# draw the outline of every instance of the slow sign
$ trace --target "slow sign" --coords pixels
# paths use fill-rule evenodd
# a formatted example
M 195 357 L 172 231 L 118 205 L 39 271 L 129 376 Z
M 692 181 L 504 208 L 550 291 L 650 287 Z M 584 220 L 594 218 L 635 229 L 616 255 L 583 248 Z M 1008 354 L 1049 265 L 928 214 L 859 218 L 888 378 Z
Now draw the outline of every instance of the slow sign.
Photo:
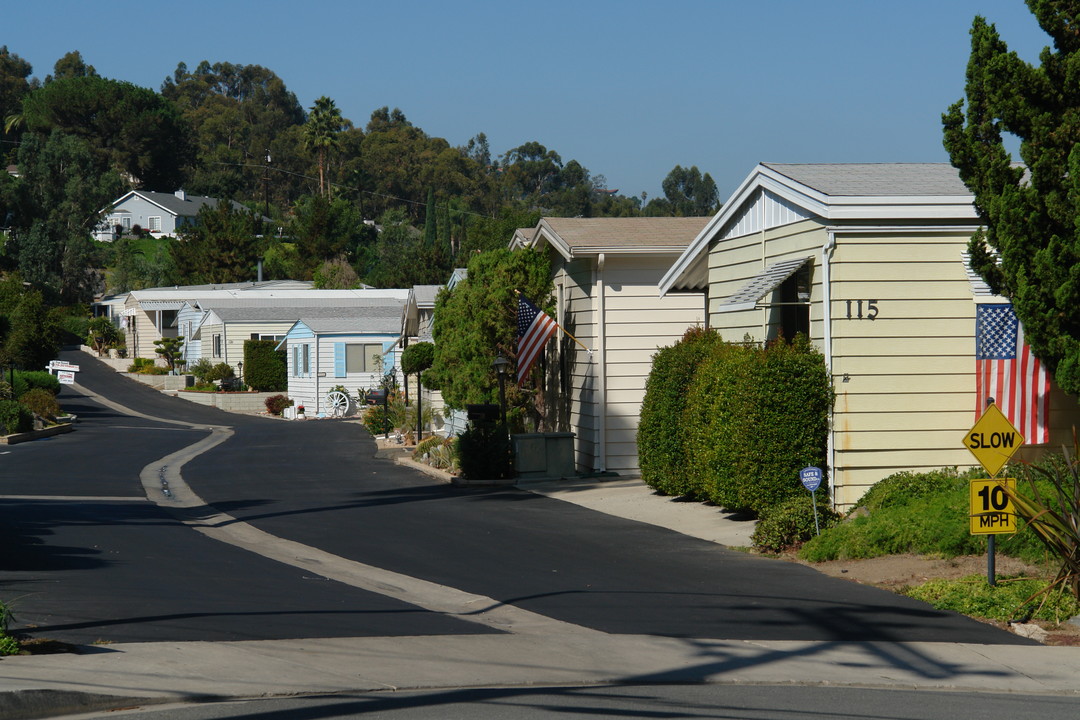
M 1016 451 L 1024 442 L 1024 438 L 995 404 L 991 404 L 965 437 L 964 444 L 991 476 L 996 476 Z

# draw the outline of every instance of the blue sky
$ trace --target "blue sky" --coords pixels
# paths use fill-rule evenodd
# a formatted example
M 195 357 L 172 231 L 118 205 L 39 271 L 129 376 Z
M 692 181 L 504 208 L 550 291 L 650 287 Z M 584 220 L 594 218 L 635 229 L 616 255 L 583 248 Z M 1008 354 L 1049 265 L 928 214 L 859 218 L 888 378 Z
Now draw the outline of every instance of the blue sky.
M 29 61 L 42 79 L 63 54 L 76 49 L 101 75 L 156 89 L 181 61 L 193 68 L 202 60 L 264 65 L 280 76 L 306 109 L 322 94 L 334 99 L 345 116 L 361 127 L 378 106 L 399 107 L 415 125 L 458 146 L 484 131 L 495 155 L 533 139 L 607 178 L 608 186 L 628 195 L 659 195 L 661 181 L 676 163 L 711 173 L 725 199 L 758 162 L 944 162 L 939 115 L 962 94 L 972 18 L 979 13 L 995 24 L 1009 47 L 1031 62 L 1049 41 L 1021 0 L 756 0 L 668 0 L 661 2 L 599 0 L 388 2 L 330 0 L 96 1 L 44 0 L 7 4 L 0 16 L 0 44 Z

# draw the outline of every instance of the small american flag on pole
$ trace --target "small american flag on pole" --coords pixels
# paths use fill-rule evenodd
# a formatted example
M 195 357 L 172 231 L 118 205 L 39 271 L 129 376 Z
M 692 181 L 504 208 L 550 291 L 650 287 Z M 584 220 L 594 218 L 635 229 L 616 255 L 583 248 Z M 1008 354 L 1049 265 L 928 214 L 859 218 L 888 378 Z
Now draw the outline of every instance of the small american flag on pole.
M 977 391 L 976 418 L 980 417 L 989 398 L 993 398 L 996 405 L 1031 445 L 1049 443 L 1049 405 L 1050 383 L 1048 373 L 1025 342 L 1023 328 L 1010 304 L 979 304 L 977 309 L 976 356 Z
M 518 294 L 517 327 L 518 343 L 517 354 L 518 386 L 523 383 L 535 363 L 540 356 L 548 339 L 555 333 L 559 326 L 550 316 L 540 310 L 523 296 Z

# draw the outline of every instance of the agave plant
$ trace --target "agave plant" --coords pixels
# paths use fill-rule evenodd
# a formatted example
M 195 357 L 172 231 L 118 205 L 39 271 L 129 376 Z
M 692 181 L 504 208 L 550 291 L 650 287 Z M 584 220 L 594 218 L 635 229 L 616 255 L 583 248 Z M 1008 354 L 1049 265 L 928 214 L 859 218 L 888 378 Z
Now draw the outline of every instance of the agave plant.
M 1080 600 L 1080 457 L 1080 445 L 1074 428 L 1073 451 L 1063 448 L 1062 461 L 1046 463 L 1042 466 L 1028 465 L 1027 479 L 1031 490 L 1031 498 L 1013 491 L 1009 492 L 1016 514 L 1037 536 L 1053 557 L 1059 558 L 1062 564 L 1056 576 L 1046 590 L 1067 589 Z M 1046 479 L 1054 490 L 1048 497 L 1044 496 L 1035 482 L 1036 476 Z

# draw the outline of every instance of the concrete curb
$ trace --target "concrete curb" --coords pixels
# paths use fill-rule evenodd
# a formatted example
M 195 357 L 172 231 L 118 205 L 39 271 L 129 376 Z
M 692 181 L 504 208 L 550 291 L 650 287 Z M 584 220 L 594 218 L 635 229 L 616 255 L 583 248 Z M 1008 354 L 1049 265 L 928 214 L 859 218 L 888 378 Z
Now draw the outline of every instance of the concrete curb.
M 63 423 L 48 428 L 3 436 L 0 436 L 0 444 L 4 444 L 11 445 L 20 443 L 49 437 L 70 432 L 74 430 L 74 423 Z

